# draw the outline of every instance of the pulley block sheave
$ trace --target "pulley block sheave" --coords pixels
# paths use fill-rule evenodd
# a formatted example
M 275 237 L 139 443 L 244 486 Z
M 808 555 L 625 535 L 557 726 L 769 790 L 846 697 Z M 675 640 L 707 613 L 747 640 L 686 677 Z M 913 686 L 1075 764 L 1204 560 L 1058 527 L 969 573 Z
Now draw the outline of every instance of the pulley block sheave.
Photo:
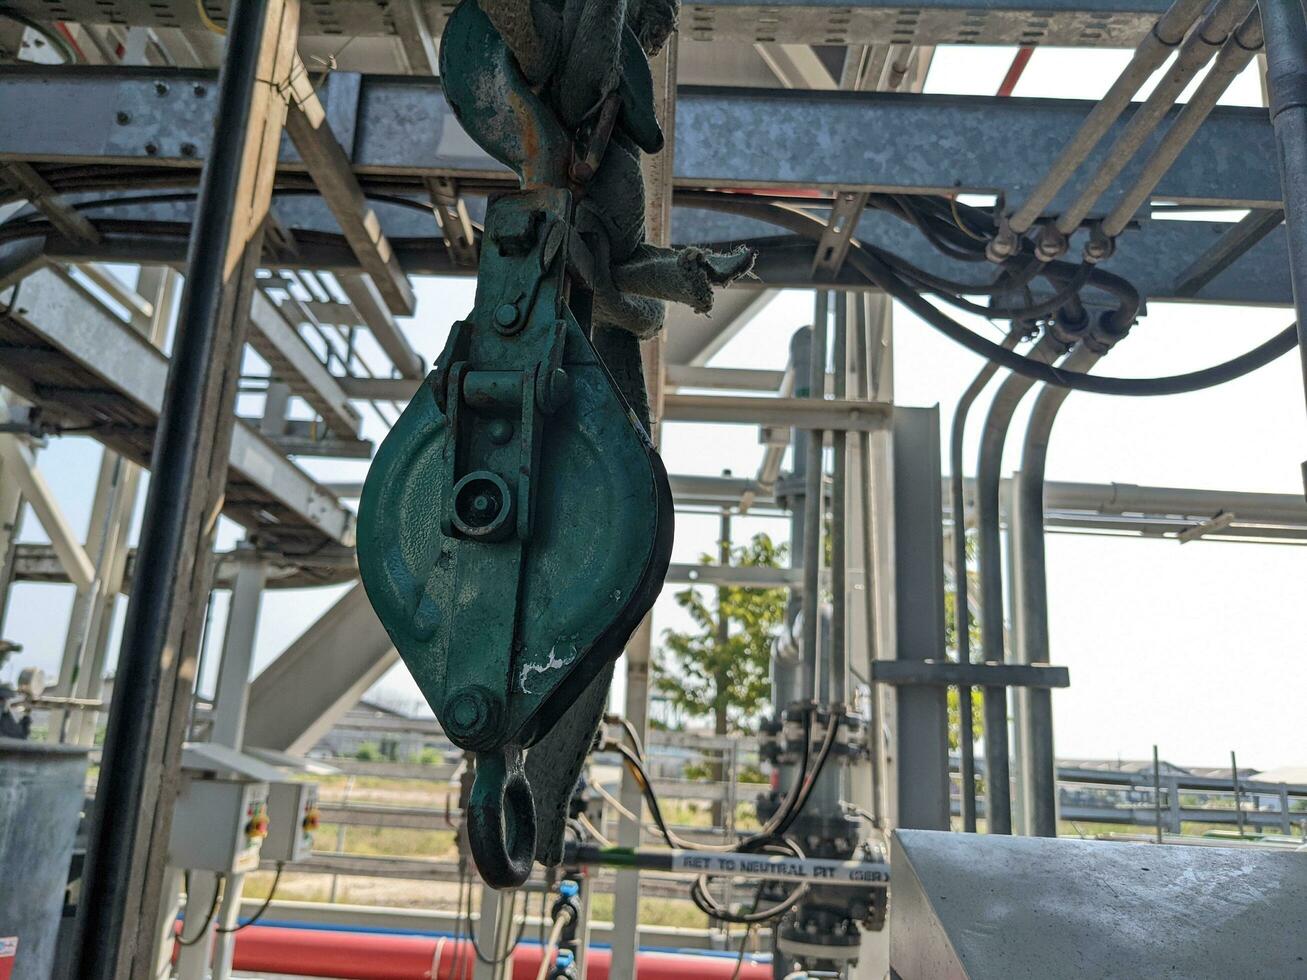
M 534 805 L 522 768 L 523 752 L 544 735 L 623 646 L 655 599 L 666 572 L 672 540 L 671 495 L 662 462 L 614 386 L 571 306 L 586 320 L 587 294 L 568 273 L 574 206 L 570 190 L 549 188 L 503 195 L 488 207 L 474 310 L 454 326 L 442 355 L 377 452 L 364 487 L 358 521 L 358 557 L 363 584 L 385 628 L 453 743 L 476 754 L 476 777 L 466 819 L 474 858 L 485 881 L 500 888 L 519 885 L 530 871 L 535 845 Z

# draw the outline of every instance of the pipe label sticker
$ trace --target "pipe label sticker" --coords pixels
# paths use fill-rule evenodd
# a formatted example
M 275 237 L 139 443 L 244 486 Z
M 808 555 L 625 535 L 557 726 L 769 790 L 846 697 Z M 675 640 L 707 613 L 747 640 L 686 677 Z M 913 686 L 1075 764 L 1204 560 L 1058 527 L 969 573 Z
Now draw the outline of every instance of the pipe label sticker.
M 0 980 L 11 980 L 15 969 L 18 944 L 18 937 L 0 937 Z
M 710 875 L 736 875 L 754 878 L 796 880 L 843 886 L 885 886 L 889 880 L 889 867 L 881 863 L 810 858 L 801 859 L 782 855 L 758 855 L 743 853 L 721 853 L 678 851 L 673 854 L 671 862 L 672 870 L 687 871 Z

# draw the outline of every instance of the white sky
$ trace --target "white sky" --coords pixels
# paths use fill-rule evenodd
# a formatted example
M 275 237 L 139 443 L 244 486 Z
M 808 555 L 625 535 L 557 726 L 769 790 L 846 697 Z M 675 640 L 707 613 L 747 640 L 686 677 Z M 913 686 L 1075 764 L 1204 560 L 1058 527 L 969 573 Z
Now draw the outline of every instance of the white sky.
M 1055 534 L 1048 541 L 1053 662 L 1070 667 L 1073 686 L 1054 695 L 1058 755 L 1065 757 L 1145 758 L 1156 741 L 1163 757 L 1178 763 L 1221 765 L 1235 748 L 1242 764 L 1264 768 L 1307 763 L 1299 719 L 1307 668 L 1301 623 L 1307 552 L 1295 546 L 1163 541 Z M 1250 377 L 1211 391 L 1159 399 L 1130 399 L 1074 394 L 1060 416 L 1048 462 L 1048 479 L 1302 493 L 1298 464 L 1307 454 L 1307 422 L 1297 358 L 1288 356 Z M 1141 376 L 1172 373 L 1217 362 L 1262 342 L 1292 320 L 1287 310 L 1153 304 L 1146 317 L 1103 366 L 1104 373 Z M 943 432 L 947 433 L 954 401 L 979 367 L 979 361 L 900 309 L 895 316 L 896 396 L 901 405 L 941 405 Z M 668 423 L 662 450 L 670 473 L 753 474 L 762 455 L 755 429 Z M 5 673 L 33 664 L 54 673 L 59 663 L 72 588 L 22 584 L 16 587 L 3 634 L 26 647 Z M 1015 91 L 1018 96 L 1091 98 L 1101 95 L 1128 56 L 1123 53 L 1039 49 Z M 783 368 L 791 331 L 811 320 L 811 293 L 783 293 L 712 360 L 712 366 Z M 342 592 L 334 589 L 266 592 L 256 653 L 256 669 L 266 665 Z M 53 440 L 39 460 L 75 527 L 86 527 L 98 449 L 89 439 Z M 927 85 L 928 92 L 992 94 L 1008 67 L 1013 49 L 940 48 Z M 426 279 L 417 284 L 421 317 L 406 326 L 423 356 L 435 357 L 451 323 L 471 306 L 471 282 Z M 679 515 L 674 561 L 692 561 L 714 546 L 717 518 Z M 304 461 L 308 469 L 327 480 L 361 478 L 363 464 Z M 1261 105 L 1258 82 L 1251 70 L 1235 82 L 1225 102 Z M 761 529 L 784 540 L 788 525 L 780 519 L 737 519 L 737 541 Z M 656 633 L 685 623 L 671 599 L 672 586 L 655 607 Z M 407 673 L 398 667 L 379 686 L 392 695 L 419 697 Z M 222 633 L 227 596 L 217 594 L 210 646 Z M 385 429 L 369 411 L 365 437 L 379 440 Z M 25 540 L 45 540 L 30 515 L 23 528 Z M 1020 439 L 1010 439 L 1005 472 L 1016 466 Z M 224 519 L 221 544 L 235 542 L 240 530 Z M 203 670 L 202 688 L 210 690 L 215 673 L 212 655 Z M 970 325 L 998 338 L 1000 329 L 974 318 Z M 974 469 L 976 423 L 965 456 Z M 983 399 L 971 418 L 983 419 Z M 1024 413 L 1011 431 L 1023 431 Z

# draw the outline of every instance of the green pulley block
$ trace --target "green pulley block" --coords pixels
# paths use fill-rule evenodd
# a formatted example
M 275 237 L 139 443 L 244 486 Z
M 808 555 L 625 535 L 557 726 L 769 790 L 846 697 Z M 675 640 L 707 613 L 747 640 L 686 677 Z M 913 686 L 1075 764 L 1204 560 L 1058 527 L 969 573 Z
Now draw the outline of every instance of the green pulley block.
M 397 649 L 453 743 L 476 754 L 477 773 L 466 816 L 472 852 L 483 878 L 494 887 L 515 887 L 529 875 L 535 847 L 535 810 L 522 766 L 522 752 L 546 734 L 592 680 L 616 657 L 659 593 L 670 557 L 673 523 L 671 494 L 663 465 L 596 354 L 581 323 L 588 323 L 588 296 L 574 263 L 573 198 L 567 189 L 544 188 L 499 196 L 488 207 L 474 310 L 455 325 L 437 363 L 380 447 L 365 482 L 358 519 L 358 561 L 366 592 Z

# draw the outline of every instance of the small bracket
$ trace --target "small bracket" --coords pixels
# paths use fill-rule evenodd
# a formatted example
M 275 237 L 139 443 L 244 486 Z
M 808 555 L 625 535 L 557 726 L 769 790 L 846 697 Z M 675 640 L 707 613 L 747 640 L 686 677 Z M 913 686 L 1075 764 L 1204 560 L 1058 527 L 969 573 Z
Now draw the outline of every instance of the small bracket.
M 1042 664 L 1011 664 L 992 662 L 963 664 L 952 661 L 926 660 L 876 660 L 872 665 L 873 681 L 894 685 L 1055 688 L 1069 687 L 1069 671 L 1064 667 Z

